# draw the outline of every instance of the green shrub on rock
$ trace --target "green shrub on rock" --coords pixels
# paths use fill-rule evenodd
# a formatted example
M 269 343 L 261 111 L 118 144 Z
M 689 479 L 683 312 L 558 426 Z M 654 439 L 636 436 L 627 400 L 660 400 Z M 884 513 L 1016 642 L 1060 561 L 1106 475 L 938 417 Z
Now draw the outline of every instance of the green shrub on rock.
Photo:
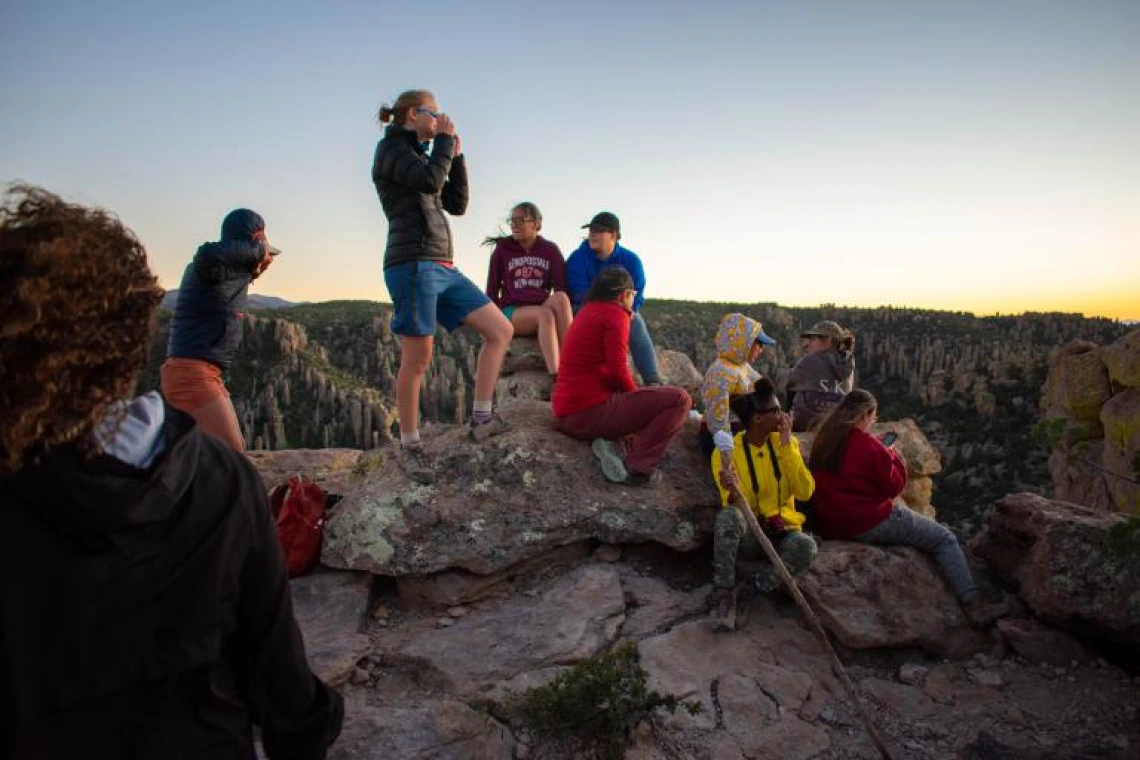
M 573 744 L 578 757 L 590 755 L 612 759 L 623 758 L 630 731 L 659 707 L 673 713 L 680 704 L 693 715 L 702 709 L 698 702 L 680 702 L 675 695 L 663 695 L 648 688 L 646 670 L 639 665 L 635 645 L 627 643 L 612 651 L 581 661 L 546 684 L 513 696 L 508 708 L 520 721 L 537 734 L 567 740 Z

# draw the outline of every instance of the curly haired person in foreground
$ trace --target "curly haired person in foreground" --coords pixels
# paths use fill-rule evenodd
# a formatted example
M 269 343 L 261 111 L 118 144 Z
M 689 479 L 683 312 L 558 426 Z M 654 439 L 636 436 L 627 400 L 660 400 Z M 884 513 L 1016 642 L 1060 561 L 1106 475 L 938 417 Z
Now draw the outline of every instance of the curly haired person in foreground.
M 106 211 L 72 205 L 38 188 L 18 186 L 0 202 L 0 503 L 6 523 L 0 534 L 0 757 L 251 758 L 254 723 L 260 726 L 263 748 L 269 758 L 324 758 L 343 721 L 342 699 L 310 672 L 299 631 L 294 620 L 283 561 L 261 482 L 249 463 L 220 440 L 201 433 L 191 417 L 166 405 L 156 391 L 131 398 L 146 359 L 162 291 L 147 264 L 145 250 L 134 235 Z

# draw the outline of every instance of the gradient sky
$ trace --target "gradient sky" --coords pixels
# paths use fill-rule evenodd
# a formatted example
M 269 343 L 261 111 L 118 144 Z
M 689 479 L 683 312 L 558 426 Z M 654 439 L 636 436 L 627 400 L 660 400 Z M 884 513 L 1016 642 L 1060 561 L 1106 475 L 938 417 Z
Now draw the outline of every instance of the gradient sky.
M 369 178 L 378 107 L 409 87 L 429 88 L 456 122 L 469 161 L 472 199 L 466 216 L 453 220 L 459 267 L 482 286 L 490 250 L 478 245 L 521 199 L 535 201 L 545 214 L 544 234 L 569 253 L 581 239 L 580 225 L 604 208 L 621 216 L 625 243 L 646 262 L 649 297 L 788 304 L 906 305 L 987 313 L 1050 309 L 1140 319 L 1140 2 L 772 2 L 624 3 L 585 1 L 550 5 L 499 2 L 363 3 L 70 2 L 6 0 L 0 8 L 0 182 L 25 179 L 76 200 L 111 207 L 140 235 L 165 286 L 174 287 L 198 243 L 214 239 L 228 209 L 248 205 L 266 216 L 270 238 L 286 252 L 254 290 L 294 300 L 388 299 L 381 272 L 386 223 Z

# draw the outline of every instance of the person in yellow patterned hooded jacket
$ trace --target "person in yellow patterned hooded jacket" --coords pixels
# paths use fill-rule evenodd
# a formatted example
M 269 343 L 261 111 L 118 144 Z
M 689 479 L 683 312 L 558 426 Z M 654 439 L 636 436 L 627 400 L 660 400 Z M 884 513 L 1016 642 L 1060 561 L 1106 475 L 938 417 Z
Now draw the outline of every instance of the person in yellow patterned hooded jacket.
M 734 448 L 730 404 L 730 397 L 752 393 L 755 381 L 762 375 L 750 364 L 758 358 L 764 346 L 776 346 L 776 341 L 763 332 L 761 323 L 740 313 L 733 313 L 722 316 L 715 339 L 717 358 L 706 370 L 699 392 L 704 409 L 704 421 L 700 432 L 702 453 L 707 456 L 715 448 L 730 457 Z

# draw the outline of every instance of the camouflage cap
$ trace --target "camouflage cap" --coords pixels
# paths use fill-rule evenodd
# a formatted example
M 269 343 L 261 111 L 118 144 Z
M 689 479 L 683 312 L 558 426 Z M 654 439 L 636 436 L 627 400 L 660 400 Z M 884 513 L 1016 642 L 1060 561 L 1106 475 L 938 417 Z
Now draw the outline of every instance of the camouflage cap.
M 822 336 L 840 340 L 849 333 L 834 321 L 824 320 L 816 323 L 809 329 L 800 333 L 800 337 Z

